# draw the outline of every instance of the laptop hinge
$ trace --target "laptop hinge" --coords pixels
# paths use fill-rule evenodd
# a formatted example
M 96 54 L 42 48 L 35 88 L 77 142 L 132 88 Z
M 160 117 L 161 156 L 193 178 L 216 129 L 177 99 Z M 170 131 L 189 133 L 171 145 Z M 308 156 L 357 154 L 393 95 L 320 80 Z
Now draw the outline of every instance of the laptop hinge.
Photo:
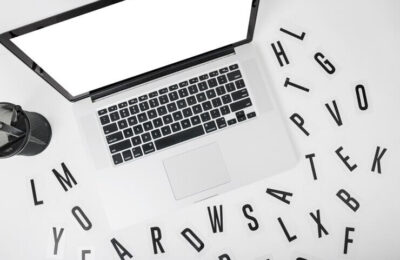
M 215 59 L 220 58 L 224 56 L 230 55 L 235 53 L 234 46 L 229 46 L 214 51 L 181 61 L 165 67 L 148 72 L 144 74 L 127 79 L 107 86 L 89 93 L 93 103 L 97 100 L 116 93 L 129 88 L 143 84 L 148 82 L 180 71 Z

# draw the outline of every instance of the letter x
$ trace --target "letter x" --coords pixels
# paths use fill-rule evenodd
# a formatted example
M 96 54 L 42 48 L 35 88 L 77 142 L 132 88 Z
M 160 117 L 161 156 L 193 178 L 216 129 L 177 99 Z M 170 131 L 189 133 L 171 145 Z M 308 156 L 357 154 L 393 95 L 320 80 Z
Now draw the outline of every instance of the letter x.
M 316 217 L 311 211 L 310 215 L 316 223 L 318 226 L 318 237 L 321 238 L 322 236 L 322 231 L 325 235 L 329 235 L 328 231 L 325 228 L 321 223 L 320 212 L 319 208 L 316 213 Z

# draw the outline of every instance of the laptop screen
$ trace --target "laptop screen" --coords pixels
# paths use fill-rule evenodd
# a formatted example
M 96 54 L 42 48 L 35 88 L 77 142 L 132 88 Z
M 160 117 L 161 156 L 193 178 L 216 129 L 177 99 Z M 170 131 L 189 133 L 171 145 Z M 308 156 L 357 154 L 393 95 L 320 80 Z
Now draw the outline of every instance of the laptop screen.
M 79 95 L 171 64 L 246 39 L 248 31 L 252 0 L 126 0 L 73 18 L 11 39 L 10 40 L 74 97 Z

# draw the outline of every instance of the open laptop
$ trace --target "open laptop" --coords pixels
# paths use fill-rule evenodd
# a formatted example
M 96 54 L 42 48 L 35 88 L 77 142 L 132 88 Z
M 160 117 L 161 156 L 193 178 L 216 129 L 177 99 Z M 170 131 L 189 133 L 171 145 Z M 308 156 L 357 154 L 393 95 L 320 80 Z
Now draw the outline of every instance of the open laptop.
M 126 0 L 122 1 L 99 1 L 0 35 L 1 43 L 71 102 L 75 102 L 74 109 L 91 162 L 96 170 L 98 189 L 112 227 L 120 228 L 248 184 L 280 172 L 294 165 L 296 161 L 296 155 L 266 77 L 263 62 L 258 51 L 251 43 L 255 27 L 259 0 Z

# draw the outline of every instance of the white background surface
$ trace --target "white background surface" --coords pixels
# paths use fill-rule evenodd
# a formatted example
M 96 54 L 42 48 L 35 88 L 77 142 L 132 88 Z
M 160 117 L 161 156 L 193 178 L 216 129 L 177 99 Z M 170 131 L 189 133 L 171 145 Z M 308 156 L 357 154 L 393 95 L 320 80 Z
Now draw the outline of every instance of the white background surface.
M 0 162 L 0 255 L 2 259 L 49 259 L 53 244 L 51 227 L 63 225 L 66 229 L 61 247 L 64 259 L 79 259 L 79 250 L 90 248 L 94 254 L 91 259 L 118 259 L 108 240 L 115 236 L 131 251 L 136 259 L 217 259 L 218 254 L 229 253 L 233 259 L 295 259 L 300 256 L 310 259 L 399 259 L 398 235 L 400 231 L 399 175 L 400 133 L 400 81 L 398 74 L 400 67 L 400 2 L 395 0 L 372 1 L 262 0 L 255 42 L 263 51 L 275 92 L 282 106 L 283 114 L 287 119 L 294 112 L 301 113 L 312 136 L 306 137 L 296 127 L 290 126 L 301 160 L 296 168 L 277 176 L 182 211 L 124 231 L 109 232 L 89 180 L 96 177 L 96 173 L 85 171 L 85 158 L 80 144 L 72 110 L 72 105 L 3 48 L 0 49 L 0 87 L 1 99 L 23 105 L 25 109 L 43 113 L 53 125 L 54 137 L 49 148 L 42 154 L 33 158 L 17 157 Z M 0 30 L 4 31 L 80 5 L 86 1 L 53 0 L 39 1 L 15 0 L 0 4 Z M 65 194 L 50 171 L 62 161 L 67 162 L 80 184 L 73 190 Z M 225 231 L 221 234 L 212 234 L 208 219 L 206 206 L 223 202 L 225 211 Z M 153 256 L 149 228 L 152 224 L 160 226 L 163 231 L 164 247 L 168 253 L 164 256 Z M 199 255 L 178 234 L 186 227 L 190 227 L 200 235 L 206 244 L 205 250 Z M 95 228 L 90 232 L 84 232 L 72 217 L 70 211 L 74 205 L 80 205 L 93 220 Z M 241 213 L 241 205 L 251 202 L 260 223 L 260 230 L 253 233 L 247 229 L 247 222 Z M 334 196 L 340 188 L 345 188 L 358 199 L 362 206 L 355 214 Z M 316 51 L 322 51 L 337 66 L 337 73 L 330 77 L 312 60 Z M 291 64 L 280 69 L 269 45 L 279 39 L 287 51 Z M 354 87 L 361 82 L 366 86 L 370 105 L 369 111 L 358 111 Z M 287 205 L 265 194 L 266 187 L 286 190 L 294 193 L 291 205 Z M 333 99 L 337 101 L 345 124 L 338 128 L 323 105 Z M 341 145 L 359 167 L 351 174 L 333 152 Z M 389 150 L 382 160 L 382 174 L 372 173 L 371 166 L 377 144 Z M 321 239 L 317 239 L 317 228 L 308 213 L 321 209 L 321 218 L 330 235 Z M 357 231 L 351 234 L 354 241 L 347 256 L 343 256 L 345 226 L 355 227 Z M 292 233 L 296 233 L 299 239 L 289 244 L 278 224 L 277 217 L 282 217 Z M 39 198 L 46 202 L 43 206 L 33 207 L 29 178 L 35 178 Z M 312 179 L 309 164 L 304 155 L 312 152 L 316 153 L 315 163 L 320 178 L 316 183 Z M 310 94 L 282 86 L 286 77 L 311 89 Z M 278 31 L 280 27 L 308 33 L 302 42 Z

